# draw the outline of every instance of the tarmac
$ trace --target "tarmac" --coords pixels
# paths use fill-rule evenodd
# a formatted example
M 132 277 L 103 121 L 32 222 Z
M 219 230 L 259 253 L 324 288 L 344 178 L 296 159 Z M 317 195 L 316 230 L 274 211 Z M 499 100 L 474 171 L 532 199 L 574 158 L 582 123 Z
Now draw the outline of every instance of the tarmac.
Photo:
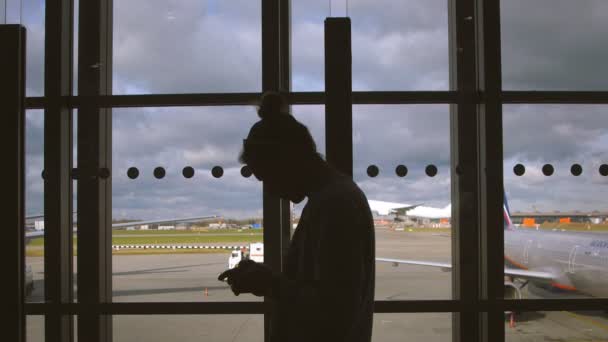
M 152 302 L 260 301 L 261 298 L 250 295 L 234 296 L 226 284 L 217 280 L 217 275 L 227 268 L 228 254 L 163 254 L 159 255 L 114 255 L 113 260 L 113 298 L 115 302 Z M 114 341 L 145 341 L 149 342 L 184 341 L 252 342 L 264 340 L 264 324 L 262 315 L 156 315 L 152 316 L 115 316 L 113 321 L 114 327 Z M 528 342 L 545 341 L 560 342 L 579 341 L 608 342 L 608 315 L 595 313 L 549 312 L 536 312 L 517 315 L 513 326 L 505 321 L 506 341 Z M 451 273 L 428 267 L 403 265 L 395 267 L 388 263 L 378 262 L 376 273 L 376 300 L 451 299 Z M 452 313 L 408 313 L 404 314 L 376 314 L 374 320 L 373 341 L 452 341 Z M 450 260 L 451 239 L 444 234 L 397 232 L 386 229 L 377 229 L 376 236 L 377 245 L 376 256 L 381 257 L 439 261 Z M 43 297 L 43 258 L 26 258 L 34 270 L 35 288 L 28 301 L 41 301 Z M 29 316 L 27 323 L 28 341 L 36 342 L 44 340 L 43 332 L 44 320 L 39 316 Z

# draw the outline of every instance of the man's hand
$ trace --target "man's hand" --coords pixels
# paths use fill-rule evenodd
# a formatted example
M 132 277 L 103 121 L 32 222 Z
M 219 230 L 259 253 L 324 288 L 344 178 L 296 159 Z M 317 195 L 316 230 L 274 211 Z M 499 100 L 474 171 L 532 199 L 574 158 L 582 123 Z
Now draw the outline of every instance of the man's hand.
M 272 281 L 272 272 L 266 265 L 250 260 L 242 260 L 235 268 L 225 271 L 219 275 L 218 280 L 222 281 L 226 280 L 231 287 L 234 294 L 238 296 L 241 293 L 251 293 L 257 296 L 261 296 L 268 295 L 269 293 Z

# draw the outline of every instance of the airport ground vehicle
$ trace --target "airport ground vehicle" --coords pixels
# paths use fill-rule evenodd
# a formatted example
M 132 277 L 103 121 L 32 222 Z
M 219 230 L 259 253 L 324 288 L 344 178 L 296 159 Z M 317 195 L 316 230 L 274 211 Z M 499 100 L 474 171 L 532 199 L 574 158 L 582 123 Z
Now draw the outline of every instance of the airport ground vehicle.
M 248 259 L 258 262 L 263 263 L 264 259 L 264 247 L 263 243 L 252 243 L 247 247 L 245 247 L 239 250 L 232 251 L 228 261 L 228 268 L 231 269 L 237 266 L 240 261 Z

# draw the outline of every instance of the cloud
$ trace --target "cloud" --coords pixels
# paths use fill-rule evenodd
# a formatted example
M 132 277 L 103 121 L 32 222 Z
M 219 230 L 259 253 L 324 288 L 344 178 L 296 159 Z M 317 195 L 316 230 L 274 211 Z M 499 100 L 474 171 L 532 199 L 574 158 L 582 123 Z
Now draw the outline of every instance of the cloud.
M 261 186 L 257 180 L 242 178 L 237 157 L 249 128 L 257 119 L 252 107 L 184 107 L 166 108 L 115 109 L 113 120 L 113 205 L 116 218 L 153 218 L 178 215 L 216 214 L 239 217 L 261 216 Z M 260 1 L 135 0 L 114 2 L 114 94 L 261 91 L 261 15 Z M 504 105 L 504 127 L 505 185 L 513 210 L 529 210 L 532 206 L 549 210 L 603 210 L 603 188 L 608 185 L 608 178 L 598 175 L 598 166 L 608 162 L 607 105 Z M 353 107 L 353 130 L 355 178 L 369 198 L 444 207 L 450 200 L 450 122 L 448 105 L 371 105 Z M 549 1 L 535 2 L 512 0 L 502 2 L 503 80 L 506 89 L 605 89 L 608 71 L 603 66 L 608 50 L 602 45 L 608 24 L 602 17 L 608 4 L 601 0 L 591 0 L 581 3 L 568 0 L 550 0 L 551 15 L 545 14 Z M 447 90 L 449 77 L 447 4 L 443 1 L 350 0 L 348 13 L 352 16 L 353 86 L 356 90 Z M 323 22 L 328 10 L 327 1 L 292 1 L 292 87 L 300 92 L 324 89 Z M 28 212 L 42 211 L 42 179 L 43 127 L 40 113 L 28 115 L 27 179 Z M 27 25 L 31 39 L 28 48 L 28 95 L 40 95 L 43 88 L 43 7 L 40 0 L 28 0 Z M 325 150 L 324 106 L 293 106 L 293 115 L 309 127 L 321 153 Z M 580 163 L 585 171 L 579 178 L 569 175 L 571 163 Z M 512 167 L 517 163 L 525 164 L 528 172 L 522 177 L 513 176 Z M 160 181 L 151 175 L 156 166 L 165 166 L 168 175 Z M 555 175 L 548 177 L 539 172 L 545 162 L 555 165 Z M 126 177 L 126 170 L 133 165 L 140 169 L 140 177 L 134 181 Z M 212 177 L 209 170 L 216 165 L 224 167 L 225 174 L 220 180 Z M 196 169 L 195 178 L 185 180 L 180 171 L 187 165 Z M 399 179 L 393 170 L 401 163 L 409 168 L 408 176 Z M 425 176 L 424 167 L 434 163 L 440 172 L 434 177 Z M 365 172 L 371 163 L 380 167 L 380 174 L 372 179 Z

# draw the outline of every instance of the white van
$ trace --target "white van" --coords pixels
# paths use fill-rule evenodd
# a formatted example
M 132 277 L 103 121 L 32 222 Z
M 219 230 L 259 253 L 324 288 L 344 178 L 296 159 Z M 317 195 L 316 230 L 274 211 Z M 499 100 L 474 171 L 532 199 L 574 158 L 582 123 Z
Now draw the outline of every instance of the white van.
M 264 247 L 263 243 L 252 243 L 248 246 L 240 250 L 234 250 L 232 251 L 228 261 L 228 268 L 231 269 L 237 266 L 240 261 L 248 259 L 252 260 L 256 262 L 263 263 L 264 261 Z

